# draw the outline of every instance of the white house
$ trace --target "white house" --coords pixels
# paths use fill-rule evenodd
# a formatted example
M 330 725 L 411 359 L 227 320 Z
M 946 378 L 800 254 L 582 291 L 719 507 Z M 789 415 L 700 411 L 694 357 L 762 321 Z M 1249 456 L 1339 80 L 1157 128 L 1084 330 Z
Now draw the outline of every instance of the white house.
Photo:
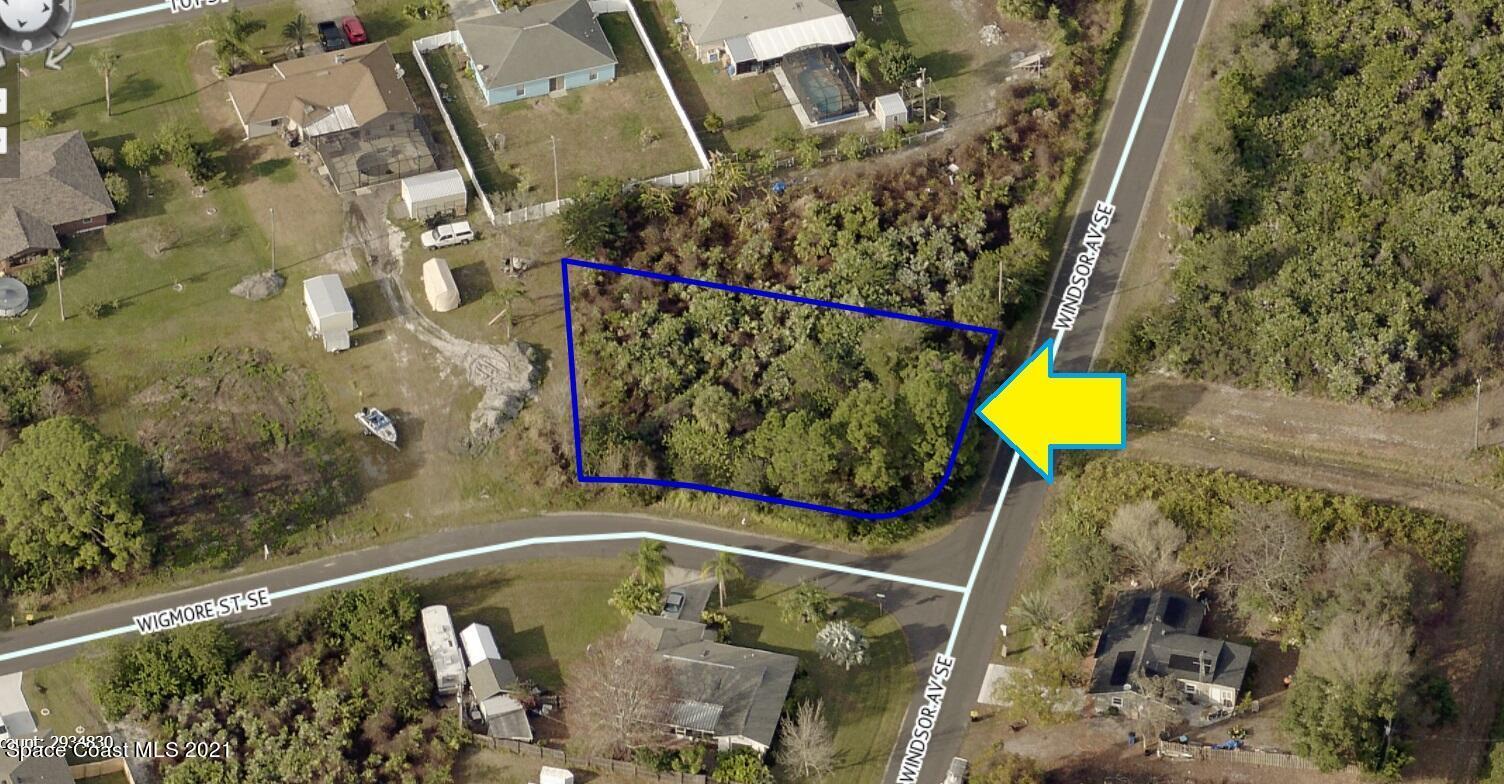
M 703 62 L 723 64 L 728 74 L 733 76 L 761 71 L 775 64 L 792 51 L 817 46 L 845 47 L 855 42 L 856 27 L 841 9 L 837 0 L 676 0 L 679 19 L 698 59 Z
M 337 274 L 328 274 L 304 280 L 304 299 L 312 333 L 321 338 L 326 351 L 335 352 L 347 349 L 351 346 L 350 334 L 356 327 L 353 306 Z

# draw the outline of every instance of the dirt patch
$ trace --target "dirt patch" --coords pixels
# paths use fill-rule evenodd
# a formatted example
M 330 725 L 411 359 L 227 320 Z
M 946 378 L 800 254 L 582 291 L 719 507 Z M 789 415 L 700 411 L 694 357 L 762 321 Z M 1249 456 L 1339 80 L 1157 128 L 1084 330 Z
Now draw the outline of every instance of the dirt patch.
M 402 280 L 406 236 L 388 221 L 386 208 L 396 190 L 389 185 L 357 196 L 347 203 L 344 248 L 363 251 L 390 310 L 406 329 L 434 351 L 436 356 L 482 392 L 482 398 L 471 413 L 466 446 L 474 451 L 490 444 L 537 394 L 541 361 L 534 346 L 514 340 L 500 344 L 479 343 L 461 339 L 443 329 L 418 308 Z
M 131 402 L 144 417 L 137 429 L 138 442 L 158 459 L 165 482 L 151 501 L 150 515 L 162 528 L 161 548 L 170 562 L 228 564 L 263 546 L 275 546 L 294 532 L 349 508 L 359 493 L 345 440 L 331 425 L 331 415 L 320 386 L 304 371 L 274 362 L 262 351 L 216 350 L 182 364 L 177 373 L 137 393 Z

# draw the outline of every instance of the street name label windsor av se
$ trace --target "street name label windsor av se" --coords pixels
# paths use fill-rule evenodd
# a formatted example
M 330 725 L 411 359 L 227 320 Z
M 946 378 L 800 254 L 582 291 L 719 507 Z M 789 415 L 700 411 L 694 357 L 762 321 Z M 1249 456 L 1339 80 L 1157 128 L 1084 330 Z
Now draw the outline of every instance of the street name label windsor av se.
M 957 660 L 942 653 L 937 654 L 924 693 L 924 704 L 919 708 L 896 779 L 898 784 L 915 784 L 924 763 L 945 696 L 948 681 Z
M 1070 269 L 1068 284 L 1064 292 L 1053 323 L 1053 328 L 1057 331 L 1072 329 L 1081 308 L 1090 279 L 1098 262 L 1105 239 L 1105 235 L 1115 213 L 1115 206 L 1108 202 L 1099 200 L 1095 204 L 1083 243 L 1083 249 L 1076 257 Z

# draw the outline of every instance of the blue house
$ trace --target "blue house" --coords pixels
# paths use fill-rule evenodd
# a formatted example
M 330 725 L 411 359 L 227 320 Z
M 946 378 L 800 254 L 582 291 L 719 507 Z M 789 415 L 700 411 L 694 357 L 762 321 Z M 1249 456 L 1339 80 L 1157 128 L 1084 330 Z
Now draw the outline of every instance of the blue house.
M 549 0 L 458 22 L 456 29 L 487 104 L 492 105 L 562 92 L 587 85 L 608 82 L 615 78 L 617 60 L 603 30 L 586 0 Z

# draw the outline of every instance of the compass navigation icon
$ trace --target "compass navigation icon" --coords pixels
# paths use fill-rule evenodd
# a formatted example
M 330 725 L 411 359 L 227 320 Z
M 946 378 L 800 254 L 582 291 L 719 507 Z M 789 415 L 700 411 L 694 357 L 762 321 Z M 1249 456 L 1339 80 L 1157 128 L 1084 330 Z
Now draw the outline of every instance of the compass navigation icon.
M 45 67 L 56 69 L 61 67 L 61 62 L 72 50 L 72 46 L 62 40 L 72 24 L 75 11 L 75 0 L 0 0 L 0 51 L 24 55 L 49 50 Z M 3 65 L 3 54 L 0 54 L 0 65 Z

